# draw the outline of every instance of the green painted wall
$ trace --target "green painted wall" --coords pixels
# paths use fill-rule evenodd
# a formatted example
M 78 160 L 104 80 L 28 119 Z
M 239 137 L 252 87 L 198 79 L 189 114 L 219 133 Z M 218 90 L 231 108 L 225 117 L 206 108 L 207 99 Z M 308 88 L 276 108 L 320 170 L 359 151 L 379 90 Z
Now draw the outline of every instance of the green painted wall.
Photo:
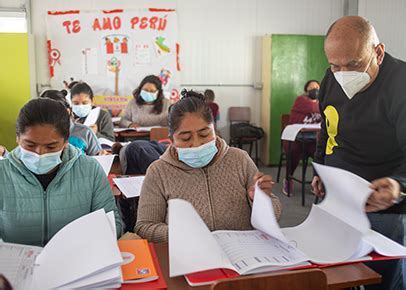
M 30 99 L 29 61 L 28 56 L 28 35 L 24 33 L 0 33 L 0 54 L 2 58 L 0 73 L 0 144 L 4 145 L 9 149 L 16 147 L 15 138 L 15 124 L 20 108 Z
M 281 133 L 280 115 L 289 113 L 292 106 L 297 96 L 303 94 L 303 87 L 307 80 L 314 79 L 321 81 L 325 73 L 328 63 L 323 50 L 324 36 L 296 35 L 272 35 L 272 47 L 271 51 L 272 55 L 271 78 L 271 106 L 269 155 L 270 159 L 270 164 L 277 165 L 279 161 L 280 151 L 280 131 Z

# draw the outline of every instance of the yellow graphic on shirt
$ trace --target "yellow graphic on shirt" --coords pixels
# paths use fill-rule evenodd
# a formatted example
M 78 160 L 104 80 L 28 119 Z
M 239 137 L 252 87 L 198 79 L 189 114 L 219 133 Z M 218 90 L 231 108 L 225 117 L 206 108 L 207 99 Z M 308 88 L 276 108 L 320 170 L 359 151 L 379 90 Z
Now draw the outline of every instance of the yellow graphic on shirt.
M 326 155 L 330 155 L 333 154 L 333 148 L 338 145 L 335 139 L 336 135 L 337 137 L 338 130 L 339 116 L 337 110 L 333 107 L 334 106 L 328 105 L 324 111 L 324 113 L 326 117 L 326 124 L 328 136 L 329 136 L 326 147 Z

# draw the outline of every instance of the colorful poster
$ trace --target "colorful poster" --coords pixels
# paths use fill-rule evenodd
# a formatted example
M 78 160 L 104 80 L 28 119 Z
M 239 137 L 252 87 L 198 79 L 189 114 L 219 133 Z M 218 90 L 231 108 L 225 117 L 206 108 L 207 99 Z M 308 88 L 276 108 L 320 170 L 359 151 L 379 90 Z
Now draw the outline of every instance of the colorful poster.
M 87 11 L 77 10 L 48 12 L 47 19 L 47 33 L 49 65 L 52 86 L 57 88 L 63 86 L 63 80 L 70 79 L 73 75 L 76 80 L 82 80 L 88 82 L 94 90 L 95 95 L 114 96 L 112 95 L 129 96 L 145 76 L 152 74 L 159 76 L 163 83 L 165 94 L 168 98 L 178 95 L 179 85 L 179 54 L 177 12 L 172 9 L 146 9 L 128 10 L 118 9 L 110 11 Z

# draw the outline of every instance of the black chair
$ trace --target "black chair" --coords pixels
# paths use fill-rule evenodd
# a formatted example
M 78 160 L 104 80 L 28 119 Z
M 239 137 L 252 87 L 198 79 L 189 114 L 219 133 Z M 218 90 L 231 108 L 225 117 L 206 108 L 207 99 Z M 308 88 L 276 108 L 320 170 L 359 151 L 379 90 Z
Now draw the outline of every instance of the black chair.
M 283 165 L 283 161 L 286 161 L 286 153 L 284 152 L 283 145 L 283 140 L 280 140 L 280 155 L 278 169 L 277 178 L 277 182 L 279 182 L 281 169 Z M 282 133 L 285 128 L 289 123 L 290 114 L 282 114 L 281 117 L 281 136 L 282 134 Z

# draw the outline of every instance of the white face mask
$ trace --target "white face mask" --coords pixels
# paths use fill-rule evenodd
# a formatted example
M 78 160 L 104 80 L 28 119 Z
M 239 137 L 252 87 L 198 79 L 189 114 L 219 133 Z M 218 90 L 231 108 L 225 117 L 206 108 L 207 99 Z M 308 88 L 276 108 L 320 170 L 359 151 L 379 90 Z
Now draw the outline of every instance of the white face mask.
M 340 85 L 347 96 L 350 99 L 370 82 L 371 78 L 367 72 L 371 62 L 373 56 L 371 56 L 370 60 L 366 68 L 363 72 L 351 71 L 342 71 L 334 72 L 334 76 L 337 81 Z

